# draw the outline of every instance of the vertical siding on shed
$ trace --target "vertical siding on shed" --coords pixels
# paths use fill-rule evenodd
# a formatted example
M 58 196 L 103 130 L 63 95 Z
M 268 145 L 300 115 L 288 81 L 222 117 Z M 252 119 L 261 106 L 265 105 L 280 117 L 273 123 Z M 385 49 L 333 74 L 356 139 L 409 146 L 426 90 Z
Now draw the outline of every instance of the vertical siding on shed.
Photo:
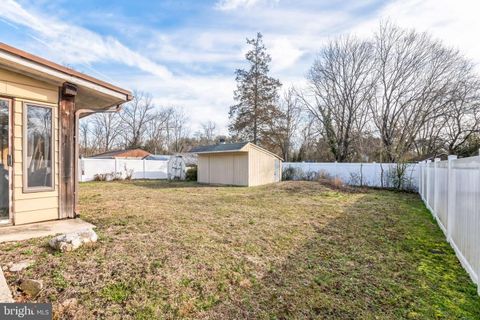
M 234 176 L 233 172 L 234 164 L 232 155 L 224 154 L 220 154 L 216 155 L 210 155 L 210 183 L 217 184 L 234 184 Z
M 198 172 L 197 181 L 200 183 L 210 183 L 209 180 L 209 170 L 210 172 L 209 165 L 209 156 L 207 155 L 203 155 L 199 154 L 198 157 Z
M 248 153 L 239 153 L 234 155 L 234 185 L 244 186 L 248 186 L 249 184 L 248 177 L 249 173 Z
M 275 160 L 278 159 L 271 155 L 261 151 L 251 145 L 249 148 L 249 186 L 256 186 L 275 182 Z
M 14 99 L 13 108 L 14 143 L 13 148 L 14 163 L 13 170 L 13 200 L 14 220 L 15 224 L 22 224 L 49 220 L 58 219 L 59 215 L 59 195 L 58 191 L 59 175 L 59 165 L 58 161 L 59 157 L 58 110 L 58 87 L 12 72 L 0 69 L 0 95 Z M 54 114 L 54 155 L 55 165 L 54 178 L 55 190 L 53 191 L 30 193 L 23 193 L 23 124 L 23 104 L 26 102 L 43 105 L 53 106 Z
M 240 153 L 225 153 L 199 154 L 198 159 L 198 182 L 203 183 L 220 184 L 229 185 L 248 186 L 248 155 L 245 151 Z

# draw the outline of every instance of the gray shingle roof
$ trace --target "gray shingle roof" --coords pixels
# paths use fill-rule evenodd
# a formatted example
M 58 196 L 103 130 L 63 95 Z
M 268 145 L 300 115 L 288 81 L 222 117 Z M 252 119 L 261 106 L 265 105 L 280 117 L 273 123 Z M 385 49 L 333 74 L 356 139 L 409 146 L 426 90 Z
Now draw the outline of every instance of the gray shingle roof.
M 244 146 L 248 144 L 248 142 L 242 142 L 240 143 L 230 143 L 220 144 L 205 146 L 201 146 L 195 147 L 190 150 L 191 153 L 198 153 L 217 152 L 227 152 L 232 151 L 232 152 L 241 150 Z

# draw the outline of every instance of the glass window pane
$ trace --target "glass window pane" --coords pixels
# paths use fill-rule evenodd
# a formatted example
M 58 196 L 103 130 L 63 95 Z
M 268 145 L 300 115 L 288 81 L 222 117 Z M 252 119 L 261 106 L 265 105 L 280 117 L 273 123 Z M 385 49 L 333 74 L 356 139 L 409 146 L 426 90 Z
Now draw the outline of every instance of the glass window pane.
M 27 108 L 27 144 L 26 153 L 27 185 L 28 188 L 53 188 L 53 166 L 52 133 L 52 108 L 28 105 Z

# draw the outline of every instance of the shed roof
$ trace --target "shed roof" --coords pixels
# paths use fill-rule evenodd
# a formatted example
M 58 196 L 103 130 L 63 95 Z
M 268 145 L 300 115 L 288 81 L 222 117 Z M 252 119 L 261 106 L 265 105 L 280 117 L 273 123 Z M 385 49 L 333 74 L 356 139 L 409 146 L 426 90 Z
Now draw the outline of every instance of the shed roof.
M 216 153 L 240 152 L 248 152 L 249 148 L 253 148 L 277 158 L 283 161 L 283 159 L 277 155 L 271 152 L 252 143 L 248 142 L 242 142 L 238 143 L 229 143 L 195 147 L 190 150 L 191 153 L 203 154 Z
M 214 145 L 200 146 L 195 147 L 190 150 L 191 153 L 203 153 L 224 152 L 233 152 L 240 151 L 250 142 L 242 142 L 238 143 L 222 143 Z

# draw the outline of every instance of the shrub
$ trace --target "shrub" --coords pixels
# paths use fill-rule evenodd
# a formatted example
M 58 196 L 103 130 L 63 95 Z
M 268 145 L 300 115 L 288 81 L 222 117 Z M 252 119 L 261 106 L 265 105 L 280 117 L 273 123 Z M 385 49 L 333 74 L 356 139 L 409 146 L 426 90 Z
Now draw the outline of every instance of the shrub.
M 132 180 L 134 172 L 134 170 L 132 169 L 129 170 L 125 169 L 125 180 L 129 181 Z
M 109 174 L 95 174 L 93 180 L 96 181 L 107 181 L 108 179 Z
M 111 180 L 114 181 L 119 181 L 123 180 L 122 175 L 120 172 L 113 172 L 109 175 L 111 176 Z
M 324 170 L 320 170 L 318 173 L 316 178 L 319 179 L 332 179 L 331 175 L 328 172 Z
M 291 167 L 285 167 L 282 173 L 282 180 L 286 181 L 293 180 L 295 179 L 296 173 L 297 170 L 295 168 Z
M 194 167 L 190 167 L 186 172 L 186 177 L 185 175 L 186 180 L 191 181 L 197 181 L 198 173 L 198 167 L 196 166 L 192 166 Z

